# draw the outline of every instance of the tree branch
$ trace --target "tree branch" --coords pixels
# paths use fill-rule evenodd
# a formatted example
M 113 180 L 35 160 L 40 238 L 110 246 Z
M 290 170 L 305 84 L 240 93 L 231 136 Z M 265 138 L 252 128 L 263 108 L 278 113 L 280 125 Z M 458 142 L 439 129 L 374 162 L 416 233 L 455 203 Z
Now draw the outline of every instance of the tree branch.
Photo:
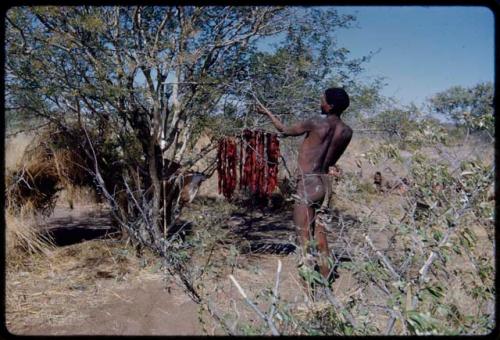
M 256 305 L 250 300 L 242 288 L 233 276 L 234 275 L 229 275 L 229 277 L 236 287 L 238 291 L 242 296 L 245 300 L 248 305 L 254 310 L 259 317 L 267 323 L 273 335 L 280 335 L 273 322 L 272 319 L 260 311 Z

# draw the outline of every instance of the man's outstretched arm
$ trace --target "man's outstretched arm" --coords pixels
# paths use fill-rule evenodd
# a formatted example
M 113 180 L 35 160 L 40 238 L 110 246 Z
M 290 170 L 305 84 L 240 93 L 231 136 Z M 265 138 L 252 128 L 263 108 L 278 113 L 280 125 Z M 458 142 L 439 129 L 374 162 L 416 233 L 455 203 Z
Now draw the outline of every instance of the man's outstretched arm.
M 298 136 L 310 131 L 313 129 L 313 123 L 310 119 L 305 121 L 296 123 L 290 126 L 285 125 L 270 111 L 262 105 L 257 105 L 257 111 L 262 114 L 266 114 L 271 120 L 276 129 L 280 132 L 285 136 Z

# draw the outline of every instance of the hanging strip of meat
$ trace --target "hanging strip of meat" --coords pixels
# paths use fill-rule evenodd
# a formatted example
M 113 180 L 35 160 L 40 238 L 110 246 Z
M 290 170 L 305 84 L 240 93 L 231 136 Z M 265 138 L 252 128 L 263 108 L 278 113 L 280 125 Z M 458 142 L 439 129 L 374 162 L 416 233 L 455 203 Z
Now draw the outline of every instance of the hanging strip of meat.
M 218 164 L 218 183 L 219 193 L 224 195 L 228 199 L 230 199 L 236 187 L 237 181 L 237 149 L 236 142 L 231 138 L 225 138 L 219 141 L 219 145 L 217 158 Z
M 258 157 L 259 161 L 258 166 L 258 186 L 257 193 L 260 198 L 264 197 L 266 192 L 266 175 L 267 169 L 266 165 L 265 140 L 265 134 L 261 130 L 258 134 Z
M 230 199 L 236 188 L 237 180 L 237 171 L 236 173 L 237 168 L 236 163 L 237 165 L 237 151 L 236 142 L 231 138 L 227 138 L 227 152 L 226 156 L 227 166 L 226 176 L 225 181 L 226 179 L 225 198 Z
M 257 155 L 257 140 L 258 132 L 256 131 L 252 131 L 252 135 L 250 141 L 250 148 L 252 149 L 251 158 L 250 184 L 250 188 L 251 192 L 256 192 L 258 183 L 257 171 L 256 167 Z
M 243 136 L 245 148 L 245 156 L 243 170 L 242 180 L 243 186 L 244 188 L 248 188 L 250 183 L 252 170 L 252 158 L 253 150 L 251 146 L 252 131 L 245 129 L 243 132 Z
M 237 186 L 238 162 L 239 160 L 240 189 L 244 188 L 248 189 L 259 198 L 263 198 L 271 195 L 277 185 L 279 150 L 279 141 L 276 134 L 265 133 L 261 131 L 253 131 L 246 129 L 243 133 L 241 141 L 239 144 L 240 150 L 238 150 L 238 144 L 235 138 L 230 137 L 222 139 L 219 142 L 217 157 L 218 164 L 217 168 L 218 174 L 218 185 L 219 193 L 224 195 L 227 199 L 231 199 Z
M 225 159 L 224 155 L 224 151 L 225 139 L 223 139 L 219 141 L 217 156 L 217 162 L 218 182 L 218 193 L 222 195 L 222 186 L 224 178 L 224 159 Z
M 278 181 L 278 162 L 280 154 L 279 149 L 279 141 L 276 134 L 267 133 L 267 159 L 268 173 L 266 191 L 267 195 L 271 195 L 277 185 Z

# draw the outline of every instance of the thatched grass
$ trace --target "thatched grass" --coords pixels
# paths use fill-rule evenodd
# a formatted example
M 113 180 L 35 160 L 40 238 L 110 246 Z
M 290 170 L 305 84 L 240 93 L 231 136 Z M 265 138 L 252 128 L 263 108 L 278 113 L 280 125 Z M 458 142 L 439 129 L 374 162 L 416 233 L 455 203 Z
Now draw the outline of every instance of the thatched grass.
M 53 211 L 62 190 L 71 207 L 72 202 L 84 193 L 83 189 L 92 187 L 92 180 L 85 168 L 86 164 L 85 156 L 75 143 L 66 135 L 56 130 L 48 129 L 40 132 L 36 137 L 29 137 L 30 141 L 26 142 L 27 138 L 15 138 L 7 142 L 6 159 L 10 159 L 4 179 L 6 187 L 5 197 L 7 252 L 7 258 L 9 265 L 17 266 L 21 264 L 27 256 L 34 254 L 47 254 L 52 246 L 51 241 L 46 234 L 42 234 L 41 225 L 45 216 L 49 216 Z
M 38 212 L 47 215 L 52 212 L 59 193 L 62 188 L 92 186 L 93 182 L 86 168 L 88 161 L 80 148 L 71 140 L 70 136 L 57 131 L 46 130 L 42 132 L 26 150 L 15 168 L 6 174 L 6 198 L 7 208 L 17 215 L 23 206 L 29 206 Z

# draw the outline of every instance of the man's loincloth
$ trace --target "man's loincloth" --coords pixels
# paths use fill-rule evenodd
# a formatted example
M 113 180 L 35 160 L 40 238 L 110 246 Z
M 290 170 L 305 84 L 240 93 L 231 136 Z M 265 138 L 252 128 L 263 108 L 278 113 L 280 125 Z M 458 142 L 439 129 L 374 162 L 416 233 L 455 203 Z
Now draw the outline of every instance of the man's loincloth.
M 331 177 L 327 174 L 301 174 L 297 176 L 296 185 L 297 195 L 295 195 L 298 202 L 308 205 L 316 209 L 319 209 L 327 207 L 330 200 L 331 192 Z M 318 195 L 320 190 L 325 192 L 322 194 Z M 312 195 L 307 193 L 313 191 Z M 311 196 L 318 196 L 315 199 Z

